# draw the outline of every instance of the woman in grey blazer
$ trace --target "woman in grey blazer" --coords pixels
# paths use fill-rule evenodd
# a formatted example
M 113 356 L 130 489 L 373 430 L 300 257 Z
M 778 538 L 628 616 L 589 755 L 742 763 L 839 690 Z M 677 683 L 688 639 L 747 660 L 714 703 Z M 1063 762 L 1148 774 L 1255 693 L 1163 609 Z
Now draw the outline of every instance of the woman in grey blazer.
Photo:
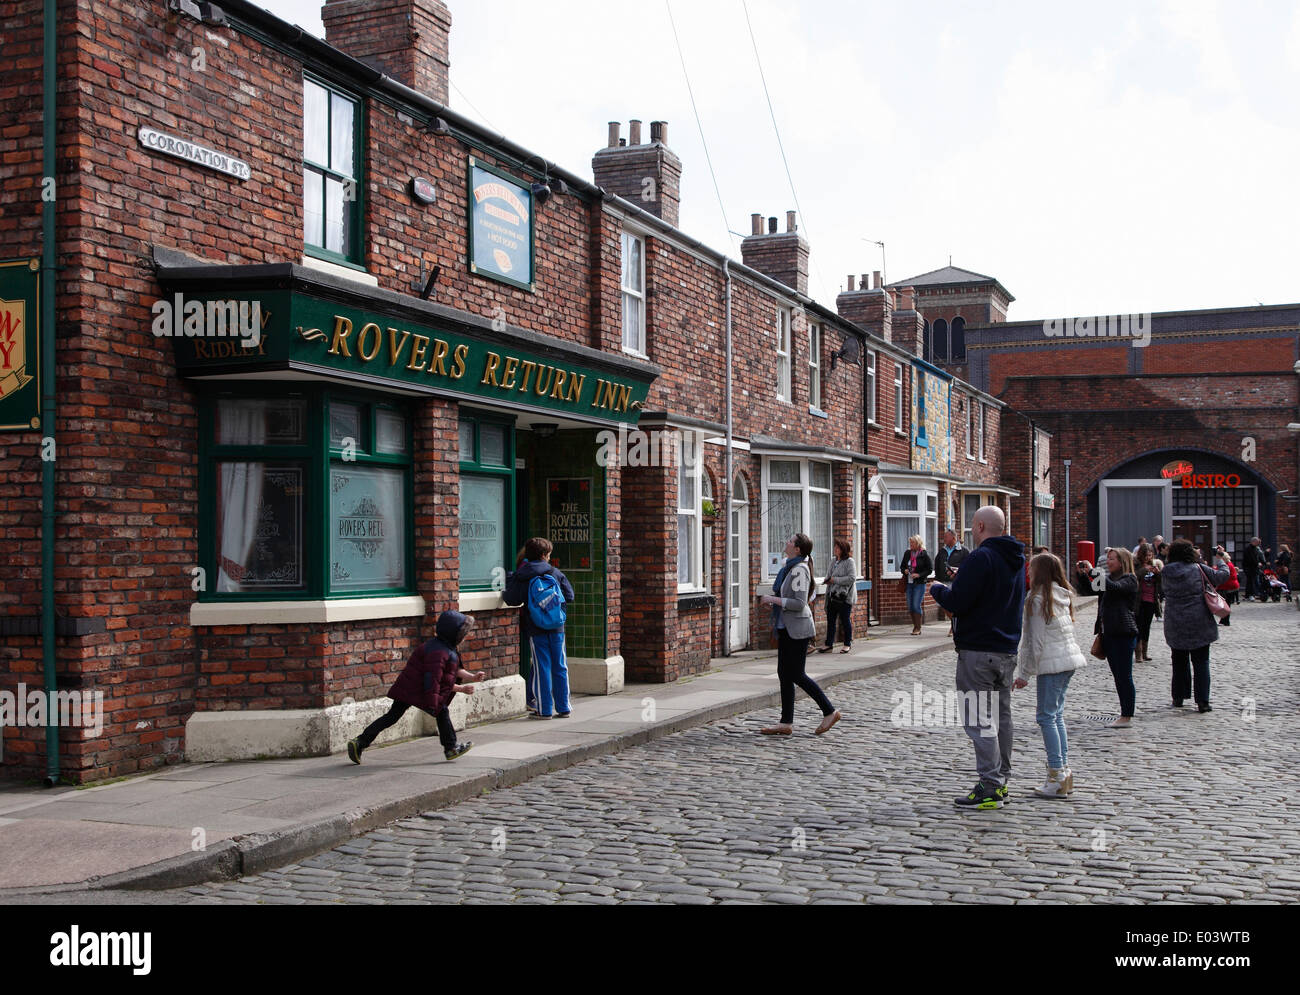
M 811 697 L 825 716 L 815 732 L 819 735 L 829 730 L 842 716 L 830 702 L 817 684 L 806 674 L 805 667 L 808 643 L 815 635 L 815 624 L 808 602 L 813 583 L 811 552 L 813 543 L 807 535 L 798 532 L 788 540 L 785 547 L 786 560 L 775 581 L 772 595 L 763 595 L 762 603 L 773 606 L 773 615 L 778 637 L 778 670 L 782 707 L 781 722 L 775 726 L 761 728 L 761 733 L 768 735 L 793 735 L 794 688 L 797 684 Z

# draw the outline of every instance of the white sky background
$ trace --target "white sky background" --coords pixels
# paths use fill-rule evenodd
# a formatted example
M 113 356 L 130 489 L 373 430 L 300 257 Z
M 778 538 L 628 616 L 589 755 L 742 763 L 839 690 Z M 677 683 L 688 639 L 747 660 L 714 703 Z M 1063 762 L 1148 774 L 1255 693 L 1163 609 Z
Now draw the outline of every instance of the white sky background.
M 1279 0 L 1057 3 L 908 3 L 749 0 L 749 13 L 811 247 L 810 295 L 831 307 L 847 276 L 882 268 L 880 248 L 862 239 L 884 240 L 891 282 L 952 264 L 997 277 L 1015 297 L 1011 320 L 1297 302 L 1300 291 L 1300 5 Z M 606 143 L 608 121 L 639 118 L 648 142 L 650 120 L 669 121 L 669 145 L 683 161 L 681 229 L 739 259 L 739 241 L 726 233 L 663 0 L 446 0 L 452 13 L 451 106 L 581 176 L 591 178 L 591 156 Z M 748 234 L 751 212 L 780 218 L 794 208 L 740 0 L 669 0 L 731 230 Z M 319 0 L 263 0 L 274 14 L 323 37 Z

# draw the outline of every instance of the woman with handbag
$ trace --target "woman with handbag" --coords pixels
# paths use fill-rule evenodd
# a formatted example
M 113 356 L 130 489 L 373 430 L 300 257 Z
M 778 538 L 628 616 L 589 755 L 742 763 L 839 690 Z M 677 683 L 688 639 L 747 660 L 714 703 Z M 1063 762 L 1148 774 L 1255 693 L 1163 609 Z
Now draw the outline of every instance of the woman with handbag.
M 1165 600 L 1164 634 L 1172 653 L 1172 673 L 1171 694 L 1173 707 L 1181 708 L 1190 692 L 1201 713 L 1211 712 L 1209 659 L 1210 644 L 1219 638 L 1215 614 L 1228 608 L 1215 588 L 1231 578 L 1228 569 L 1215 569 L 1196 562 L 1196 549 L 1186 540 L 1177 540 L 1171 544 L 1162 578 Z M 1226 554 L 1222 547 L 1218 547 L 1219 556 Z
M 926 581 L 933 569 L 931 557 L 924 549 L 922 536 L 913 534 L 909 539 L 909 549 L 901 558 L 901 569 L 903 575 L 900 586 L 904 587 L 909 611 L 913 625 L 912 635 L 922 635 L 923 613 L 923 600 L 927 587 Z
M 1148 662 L 1152 660 L 1148 653 L 1151 624 L 1153 619 L 1158 613 L 1160 596 L 1160 577 L 1163 566 L 1161 562 L 1155 559 L 1153 551 L 1149 544 L 1143 543 L 1139 545 L 1134 564 L 1135 572 L 1139 582 L 1138 640 L 1135 660 Z
M 1135 650 L 1138 636 L 1137 614 L 1140 594 L 1132 556 L 1127 548 L 1112 548 L 1107 550 L 1106 573 L 1095 591 L 1092 584 L 1089 565 L 1084 560 L 1076 565 L 1081 583 L 1076 590 L 1086 596 L 1097 594 L 1099 601 L 1094 633 L 1100 638 L 1094 640 L 1092 655 L 1107 659 L 1120 702 L 1121 717 L 1111 724 L 1111 728 L 1129 728 L 1135 713 L 1136 691 L 1132 675 Z
M 852 612 L 856 599 L 856 569 L 849 543 L 841 538 L 834 541 L 835 558 L 825 581 L 827 592 L 826 602 L 827 622 L 826 643 L 817 651 L 823 653 L 832 651 L 835 641 L 837 626 L 842 629 L 844 645 L 840 653 L 848 653 L 852 645 Z
M 841 713 L 831 703 L 813 679 L 805 673 L 807 646 L 815 634 L 815 624 L 808 602 L 813 583 L 811 550 L 814 544 L 806 534 L 798 533 L 789 538 L 785 547 L 786 561 L 777 574 L 771 595 L 763 595 L 762 603 L 772 606 L 773 622 L 778 638 L 778 675 L 781 698 L 781 719 L 777 725 L 761 728 L 762 735 L 793 735 L 794 689 L 796 685 L 804 690 L 822 710 L 823 720 L 814 732 L 819 735 L 829 730 L 841 718 Z

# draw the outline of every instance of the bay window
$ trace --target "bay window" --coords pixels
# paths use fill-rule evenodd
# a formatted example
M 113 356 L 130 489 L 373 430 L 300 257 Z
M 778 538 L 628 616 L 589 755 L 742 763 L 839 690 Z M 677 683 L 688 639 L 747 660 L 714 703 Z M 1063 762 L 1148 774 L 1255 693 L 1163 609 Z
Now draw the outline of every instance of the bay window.
M 896 577 L 900 575 L 903 560 L 909 551 L 909 540 L 912 535 L 920 535 L 927 550 L 933 556 L 938 542 L 938 490 L 927 488 L 899 489 L 888 488 L 883 506 L 885 517 L 884 529 L 885 541 L 885 574 Z
M 764 483 L 767 526 L 765 533 L 765 559 L 768 576 L 774 576 L 783 564 L 785 543 L 793 534 L 803 532 L 813 541 L 813 556 L 820 576 L 824 573 L 832 555 L 833 525 L 832 476 L 830 463 L 822 461 L 780 458 L 765 459 Z

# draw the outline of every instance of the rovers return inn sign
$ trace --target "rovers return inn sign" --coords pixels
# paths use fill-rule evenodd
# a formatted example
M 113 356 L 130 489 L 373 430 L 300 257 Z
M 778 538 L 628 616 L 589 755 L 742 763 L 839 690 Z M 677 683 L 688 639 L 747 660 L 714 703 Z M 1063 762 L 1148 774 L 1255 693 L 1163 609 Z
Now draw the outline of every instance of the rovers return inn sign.
M 30 430 L 39 428 L 40 395 L 39 278 L 37 259 L 0 261 L 0 430 Z
M 255 293 L 183 293 L 184 321 L 177 319 L 171 332 L 178 370 L 189 376 L 234 375 L 273 372 L 314 373 L 360 385 L 397 386 L 429 393 L 450 394 L 512 407 L 523 407 L 607 422 L 636 424 L 649 391 L 649 382 L 571 363 L 567 357 L 529 351 L 508 343 L 484 341 L 285 289 Z M 218 311 L 240 301 L 257 301 L 263 326 L 259 338 L 206 335 L 205 311 Z

